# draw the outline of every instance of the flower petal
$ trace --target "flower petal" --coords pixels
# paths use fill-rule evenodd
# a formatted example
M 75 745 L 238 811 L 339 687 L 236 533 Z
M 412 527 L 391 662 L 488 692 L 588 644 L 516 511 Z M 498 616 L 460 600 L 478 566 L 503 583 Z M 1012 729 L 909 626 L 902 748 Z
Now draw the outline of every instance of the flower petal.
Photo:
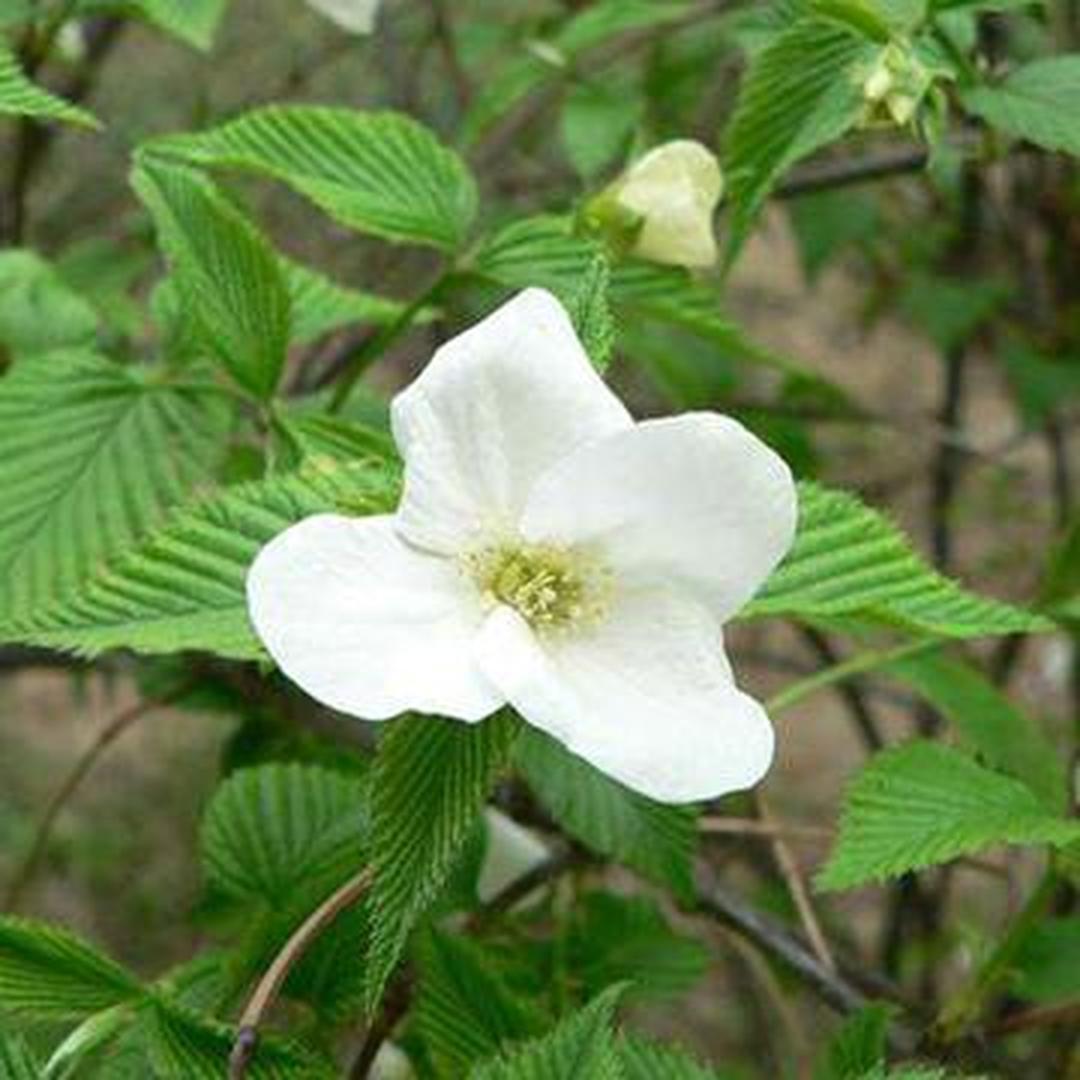
M 646 590 L 620 595 L 609 618 L 592 632 L 576 637 L 538 638 L 514 610 L 500 606 L 489 616 L 476 645 L 481 667 L 527 721 L 551 735 L 571 750 L 628 787 L 657 800 L 676 803 L 699 800 L 750 787 L 761 778 L 771 763 L 774 741 L 772 726 L 759 703 L 735 687 L 722 651 L 721 630 L 705 609 L 673 592 Z
M 679 585 L 704 600 L 722 622 L 746 603 L 790 547 L 797 519 L 797 497 L 790 471 L 781 458 L 734 420 L 708 412 L 643 423 L 580 449 L 562 460 L 540 478 L 528 501 L 522 521 L 522 534 L 529 540 L 594 546 L 621 579 L 627 576 L 638 583 Z
M 499 708 L 506 700 L 480 673 L 472 657 L 473 641 L 484 617 L 479 602 L 452 562 L 413 550 L 399 538 L 391 515 L 355 518 L 327 514 L 310 517 L 282 532 L 260 551 L 247 577 L 249 613 L 256 631 L 283 672 L 315 699 L 340 711 L 371 720 L 385 719 L 412 708 L 475 722 Z
M 518 295 L 478 324 L 441 347 L 418 379 L 393 401 L 393 433 L 406 463 L 405 489 L 399 513 L 399 527 L 410 541 L 436 553 L 457 553 L 480 536 L 513 529 L 535 478 L 564 454 L 589 441 L 631 426 L 629 414 L 592 367 L 563 308 L 550 293 L 533 288 Z

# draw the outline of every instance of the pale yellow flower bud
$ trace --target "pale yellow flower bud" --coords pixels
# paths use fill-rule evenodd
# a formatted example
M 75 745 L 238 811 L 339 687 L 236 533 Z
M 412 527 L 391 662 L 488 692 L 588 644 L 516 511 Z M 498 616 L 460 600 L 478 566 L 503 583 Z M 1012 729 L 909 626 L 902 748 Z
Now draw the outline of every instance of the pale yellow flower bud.
M 373 30 L 381 0 L 308 0 L 309 6 L 326 16 L 346 31 L 357 34 L 370 34 Z
M 630 167 L 600 198 L 637 224 L 629 249 L 639 257 L 661 263 L 689 267 L 706 267 L 714 265 L 718 256 L 712 218 L 723 191 L 723 176 L 716 156 L 701 143 L 690 140 L 677 140 L 655 147 Z
M 864 76 L 861 84 L 865 107 L 862 121 L 863 127 L 891 123 L 900 126 L 908 124 L 915 116 L 921 102 L 933 83 L 933 75 L 909 46 L 900 42 L 893 42 L 882 50 L 873 66 Z

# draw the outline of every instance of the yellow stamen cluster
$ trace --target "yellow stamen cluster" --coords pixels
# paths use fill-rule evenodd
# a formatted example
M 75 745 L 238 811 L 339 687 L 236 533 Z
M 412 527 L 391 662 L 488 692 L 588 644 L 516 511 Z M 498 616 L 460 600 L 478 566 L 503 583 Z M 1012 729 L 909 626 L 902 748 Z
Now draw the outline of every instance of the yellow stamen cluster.
M 465 569 L 490 604 L 506 604 L 518 611 L 535 630 L 562 630 L 595 624 L 605 614 L 610 592 L 610 580 L 607 570 L 586 554 L 557 545 L 504 542 L 471 552 L 463 560 Z

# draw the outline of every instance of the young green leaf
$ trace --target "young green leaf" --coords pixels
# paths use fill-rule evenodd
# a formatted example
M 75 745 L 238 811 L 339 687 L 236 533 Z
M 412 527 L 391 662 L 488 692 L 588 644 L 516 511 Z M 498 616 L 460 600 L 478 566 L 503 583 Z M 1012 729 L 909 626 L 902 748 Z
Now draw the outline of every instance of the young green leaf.
M 958 638 L 1050 629 L 1052 623 L 1016 607 L 973 594 L 933 570 L 910 547 L 900 531 L 883 516 L 861 503 L 855 496 L 802 481 L 799 486 L 800 514 L 795 546 L 744 612 L 744 616 L 779 615 L 807 617 L 855 616 L 924 633 Z
M 272 397 L 281 373 L 290 336 L 291 303 L 289 293 L 273 249 L 247 218 L 222 196 L 208 179 L 190 168 L 145 160 L 137 166 L 131 182 L 153 216 L 162 245 L 172 265 L 176 282 L 188 309 L 200 323 L 203 341 L 241 386 L 262 400 Z
M 90 346 L 93 342 L 98 328 L 98 316 L 91 304 L 69 287 L 50 263 L 30 250 L 10 250 L 0 253 L 0 352 L 5 350 L 15 357 L 67 347 Z
M 754 60 L 744 79 L 726 134 L 725 172 L 729 178 L 729 197 L 732 208 L 732 224 L 728 248 L 733 255 L 742 244 L 762 204 L 781 174 L 797 161 L 840 137 L 858 120 L 864 105 L 860 74 L 869 70 L 880 46 L 847 23 L 817 15 L 800 20 L 768 46 Z
M 412 716 L 395 721 L 380 740 L 372 781 L 372 863 L 375 875 L 371 898 L 372 932 L 367 961 L 367 1003 L 373 1010 L 399 958 L 409 932 L 446 880 L 474 829 L 497 772 L 504 766 L 518 727 L 514 718 L 504 712 L 472 726 L 436 717 Z
M 610 361 L 615 342 L 616 331 L 608 300 L 608 292 L 610 281 L 610 269 L 606 259 L 601 255 L 597 255 L 590 264 L 575 296 L 571 314 L 576 332 L 594 366 L 603 371 Z
M 261 546 L 289 525 L 318 512 L 369 513 L 387 511 L 397 500 L 397 476 L 382 463 L 369 459 L 345 463 L 316 458 L 302 471 L 231 488 L 193 508 L 181 510 L 129 552 L 92 575 L 84 587 L 62 602 L 14 621 L 2 636 L 91 655 L 119 647 L 149 654 L 199 650 L 235 659 L 264 658 L 264 652 L 248 621 L 245 587 L 247 570 Z
M 892 663 L 885 669 L 915 689 L 944 714 L 968 744 L 992 766 L 1021 780 L 1039 797 L 1048 810 L 1056 812 L 1064 809 L 1066 798 L 1065 770 L 1060 756 L 1039 727 L 986 678 L 969 665 L 940 655 L 927 653 Z
M 470 1065 L 497 1054 L 509 1043 L 536 1035 L 544 1025 L 542 1017 L 522 1003 L 511 991 L 478 944 L 462 937 L 432 931 L 424 935 L 419 952 L 420 981 L 415 1016 L 419 1032 L 440 1070 L 440 1075 L 464 1076 Z
M 23 72 L 15 55 L 5 42 L 0 38 L 0 116 L 24 116 L 44 120 L 59 120 L 86 127 L 96 128 L 101 126 L 94 116 L 85 110 L 70 103 L 33 83 Z
M 355 324 L 384 325 L 394 321 L 406 307 L 402 303 L 371 293 L 340 285 L 318 272 L 291 260 L 279 256 L 279 263 L 290 296 L 292 312 L 291 329 L 291 342 L 301 344 L 309 343 L 336 329 Z M 426 321 L 422 316 L 417 322 Z
M 651 880 L 668 886 L 687 899 L 692 894 L 691 865 L 696 839 L 696 812 L 692 807 L 658 804 L 622 786 L 535 729 L 527 727 L 515 747 L 515 764 L 523 771 L 535 796 L 567 832 L 601 855 L 623 862 Z
M 999 84 L 973 87 L 961 93 L 961 101 L 967 109 L 1007 135 L 1036 144 L 1048 150 L 1080 155 L 1080 53 L 1039 59 L 1017 68 Z
M 255 110 L 206 132 L 162 137 L 145 145 L 146 155 L 178 158 L 194 164 L 247 171 L 277 179 L 307 197 L 342 224 L 389 239 L 455 250 L 462 246 L 476 211 L 476 184 L 464 163 L 425 127 L 406 116 L 393 113 L 368 113 L 341 108 L 277 105 Z
M 1080 822 L 1064 819 L 1045 810 L 1035 795 L 1023 784 L 981 766 L 957 750 L 929 742 L 917 741 L 878 754 L 851 784 L 846 794 L 837 845 L 816 883 L 825 890 L 839 890 L 898 875 L 980 851 L 994 844 L 1048 844 L 1063 846 L 1080 838 Z
M 623 992 L 623 986 L 614 986 L 595 998 L 589 1005 L 565 1018 L 546 1035 L 527 1043 L 497 1059 L 474 1068 L 469 1074 L 469 1080 L 580 1080 L 584 1077 L 594 1080 L 622 1080 L 621 1069 L 612 1030 L 615 1008 Z
M 0 527 L 0 621 L 29 618 L 71 594 L 108 559 L 130 548 L 163 518 L 164 512 L 210 478 L 222 455 L 233 412 L 224 399 L 213 393 L 173 385 L 161 374 L 139 367 L 123 367 L 90 352 L 67 351 L 47 354 L 16 367 L 0 384 Z
M 8 917 L 0 919 L 0 1009 L 40 1018 L 80 1018 L 124 1003 L 138 1001 L 145 995 L 144 989 L 133 975 L 75 935 L 61 928 L 30 920 Z
M 200 833 L 200 849 L 207 880 L 213 888 L 234 901 L 262 902 L 271 907 L 285 904 L 301 886 L 340 883 L 363 866 L 367 836 L 366 786 L 360 778 L 317 766 L 292 763 L 261 766 L 236 772 L 218 788 L 205 814 Z
M 1080 916 L 1046 918 L 1026 936 L 1013 960 L 1013 990 L 1019 995 L 1029 1000 L 1042 1003 L 1062 1002 L 1080 998 Z

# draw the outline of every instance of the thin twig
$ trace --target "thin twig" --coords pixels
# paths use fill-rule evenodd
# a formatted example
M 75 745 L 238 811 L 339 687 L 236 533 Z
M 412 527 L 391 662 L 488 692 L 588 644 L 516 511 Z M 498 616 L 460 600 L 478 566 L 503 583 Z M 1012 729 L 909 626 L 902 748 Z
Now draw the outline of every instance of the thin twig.
M 832 160 L 806 167 L 796 171 L 775 189 L 775 198 L 787 199 L 863 183 L 891 176 L 923 171 L 929 159 L 929 152 L 923 146 L 904 146 L 890 148 L 881 152 L 856 158 Z
M 1058 1005 L 1038 1007 L 1012 1014 L 991 1025 L 990 1033 L 994 1035 L 1006 1035 L 1045 1027 L 1063 1025 L 1080 1025 L 1080 1001 L 1070 1001 Z
M 153 710 L 169 705 L 191 689 L 189 682 L 167 696 L 144 700 L 120 712 L 104 728 L 79 758 L 49 802 L 36 828 L 29 851 L 14 875 L 5 895 L 4 908 L 9 911 L 17 908 L 33 878 L 46 851 L 56 822 L 61 812 L 103 753 L 131 727 Z
M 230 1057 L 229 1080 L 242 1080 L 257 1051 L 259 1026 L 275 1002 L 288 975 L 310 946 L 341 912 L 354 904 L 367 892 L 373 877 L 371 868 L 366 866 L 327 898 L 303 923 L 293 934 L 266 971 L 251 995 L 240 1019 L 236 1037 Z
M 799 867 L 782 833 L 776 831 L 769 840 L 775 862 L 798 914 L 807 937 L 818 960 L 829 971 L 836 973 L 836 963 L 812 904 Z M 759 789 L 754 792 L 753 798 L 763 823 L 767 825 L 774 823 L 767 801 Z
M 830 1007 L 844 1015 L 860 1010 L 866 1003 L 864 995 L 841 975 L 827 967 L 789 931 L 771 918 L 755 910 L 718 883 L 710 869 L 702 865 L 698 869 L 697 888 L 700 910 L 740 932 L 794 972 Z
M 698 827 L 700 832 L 708 834 L 754 836 L 769 839 L 779 836 L 786 838 L 826 842 L 831 841 L 835 834 L 827 827 L 809 826 L 771 820 L 717 816 L 704 816 L 699 820 Z

